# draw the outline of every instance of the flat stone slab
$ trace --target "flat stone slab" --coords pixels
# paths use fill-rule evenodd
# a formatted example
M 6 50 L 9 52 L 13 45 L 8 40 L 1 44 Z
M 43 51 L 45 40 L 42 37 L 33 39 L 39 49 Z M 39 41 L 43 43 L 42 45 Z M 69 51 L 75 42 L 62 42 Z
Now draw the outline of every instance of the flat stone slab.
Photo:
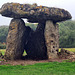
M 26 4 L 12 3 L 7 3 L 3 5 L 0 10 L 0 13 L 2 16 L 14 18 L 24 18 L 28 19 L 29 22 L 33 22 L 34 23 L 48 20 L 53 20 L 51 21 L 57 22 L 64 21 L 72 18 L 69 12 L 63 9 L 51 7 L 41 6 L 37 6 L 37 4 L 29 5 L 31 4 Z

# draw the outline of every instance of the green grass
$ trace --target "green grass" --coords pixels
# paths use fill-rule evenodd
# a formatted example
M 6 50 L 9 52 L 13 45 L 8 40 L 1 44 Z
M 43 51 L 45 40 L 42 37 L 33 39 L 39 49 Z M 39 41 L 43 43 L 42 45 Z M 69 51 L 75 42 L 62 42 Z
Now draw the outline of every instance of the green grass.
M 6 50 L 7 49 L 0 49 L 0 52 L 4 55 Z
M 23 55 L 24 56 L 28 54 L 25 52 L 25 49 Z
M 68 50 L 74 52 L 75 52 L 75 48 L 64 48 L 62 49 Z M 61 50 L 61 48 L 58 49 Z
M 7 49 L 0 49 L 0 52 L 4 55 L 6 50 Z M 25 51 L 24 50 L 23 56 L 27 55 Z
M 70 51 L 75 52 L 75 48 L 63 48 Z
M 20 65 L 13 66 L 9 65 L 0 65 L 0 75 L 75 75 L 75 62 L 68 62 L 64 61 L 60 63 L 58 62 L 52 62 L 44 63 L 40 63 L 32 65 L 28 65 L 24 66 Z M 67 50 L 75 52 L 75 48 L 64 48 Z M 1 51 L 3 55 L 5 53 L 5 49 L 2 50 L 1 48 L 0 52 Z M 26 53 L 25 51 L 24 53 Z
M 1 65 L 0 68 L 0 75 L 75 75 L 75 62 L 64 62 L 60 63 L 56 62 L 50 62 L 48 63 L 39 63 L 37 64 L 24 66 L 20 65 L 13 66 L 9 65 Z

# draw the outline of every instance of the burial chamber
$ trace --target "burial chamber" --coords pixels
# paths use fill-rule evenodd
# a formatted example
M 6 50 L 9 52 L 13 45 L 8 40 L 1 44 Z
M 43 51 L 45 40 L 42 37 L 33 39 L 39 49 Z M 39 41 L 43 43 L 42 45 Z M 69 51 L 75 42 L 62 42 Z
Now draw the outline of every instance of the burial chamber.
M 11 21 L 10 25 L 9 26 L 9 30 L 8 35 L 6 41 L 7 45 L 6 46 L 6 51 L 4 57 L 4 58 L 10 60 L 8 59 L 12 60 L 21 59 L 22 57 L 22 55 L 24 51 L 25 50 L 27 54 L 27 57 L 31 59 L 51 59 L 58 58 L 57 51 L 58 53 L 59 45 L 59 27 L 57 23 L 58 22 L 64 21 L 72 18 L 69 12 L 63 9 L 51 7 L 41 6 L 37 6 L 37 4 L 36 3 L 32 5 L 31 4 L 27 4 L 11 3 L 7 3 L 3 5 L 0 9 L 0 14 L 3 16 L 13 18 Z M 38 25 L 35 31 L 28 26 L 25 25 L 25 22 L 21 19 L 23 18 L 28 19 L 28 22 L 34 23 L 38 23 Z

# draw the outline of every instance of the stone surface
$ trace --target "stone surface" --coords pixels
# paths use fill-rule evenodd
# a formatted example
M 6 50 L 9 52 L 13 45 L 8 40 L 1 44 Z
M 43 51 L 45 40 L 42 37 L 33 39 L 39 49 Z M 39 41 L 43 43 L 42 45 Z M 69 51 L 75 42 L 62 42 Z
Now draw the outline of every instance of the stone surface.
M 0 10 L 0 15 L 1 13 L 3 17 L 4 16 L 14 18 L 27 18 L 29 22 L 33 22 L 33 23 L 37 22 L 41 21 L 39 22 L 46 20 L 44 21 L 48 20 L 51 20 L 55 22 L 64 21 L 68 19 L 71 19 L 72 18 L 69 12 L 63 9 L 51 7 L 50 8 L 45 6 L 37 6 L 37 4 L 29 5 L 31 4 L 26 4 L 12 3 L 7 3 L 3 5 Z
M 36 59 L 46 59 L 47 57 L 47 49 L 46 48 L 44 35 L 45 23 L 39 23 L 37 27 L 36 31 L 33 32 L 33 31 L 30 32 L 30 36 L 29 36 L 27 44 L 25 46 L 26 48 L 25 49 L 29 58 Z
M 59 46 L 59 25 L 56 23 L 54 24 L 55 28 L 56 36 L 56 40 L 57 50 L 58 52 Z
M 62 51 L 64 54 L 64 52 L 62 49 L 60 53 L 58 53 L 59 45 L 59 27 L 57 23 L 56 22 L 64 21 L 72 18 L 69 12 L 63 9 L 51 7 L 41 6 L 37 6 L 37 4 L 29 5 L 31 4 L 27 4 L 11 3 L 7 3 L 3 5 L 0 10 L 0 13 L 2 16 L 14 18 L 11 22 L 9 28 L 9 32 L 7 37 L 7 41 L 6 52 L 4 57 L 6 58 L 4 59 L 9 59 L 13 60 L 22 58 L 22 53 L 23 55 L 24 50 L 26 50 L 27 55 L 29 58 L 36 59 L 44 59 L 48 58 L 48 59 L 52 58 L 53 59 L 58 58 L 59 54 L 60 56 Z M 29 20 L 27 21 L 34 23 L 38 23 L 38 25 L 35 31 L 33 31 L 30 27 L 26 26 L 25 25 L 24 21 L 20 18 L 25 18 Z M 72 54 L 71 52 L 67 51 L 65 51 L 67 55 L 68 54 Z
M 26 39 L 25 38 L 25 34 L 26 36 L 25 31 L 26 29 L 24 21 L 21 19 L 13 19 L 10 24 L 9 29 L 8 35 L 7 38 L 6 42 L 7 40 L 6 44 L 7 42 L 6 48 L 5 59 L 12 59 L 10 60 L 20 59 L 21 58 L 24 51 L 24 43 Z
M 66 58 L 72 60 L 72 59 L 75 60 L 75 53 L 64 49 L 61 49 L 59 53 L 58 51 L 58 54 L 59 58 Z
M 71 62 L 75 62 L 75 54 L 72 55 L 68 57 L 70 61 L 71 59 Z
M 64 49 L 61 49 L 60 52 L 56 53 L 58 54 L 58 57 L 62 59 L 63 58 L 64 59 L 68 59 L 69 62 L 75 62 L 75 53 Z
M 46 21 L 46 25 L 44 35 L 45 35 L 45 39 L 46 43 L 47 51 L 48 58 L 57 58 L 58 56 L 57 55 L 57 51 L 59 48 L 59 42 L 58 41 L 59 39 L 58 26 L 57 24 L 53 24 L 53 22 L 49 20 L 50 21 Z

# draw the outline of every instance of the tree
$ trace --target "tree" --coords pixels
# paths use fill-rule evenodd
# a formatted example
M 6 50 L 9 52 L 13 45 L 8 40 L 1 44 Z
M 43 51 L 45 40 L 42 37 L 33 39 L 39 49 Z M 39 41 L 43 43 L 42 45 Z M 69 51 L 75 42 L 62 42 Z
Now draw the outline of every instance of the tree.
M 37 24 L 38 23 L 26 23 L 26 26 L 28 26 L 34 30 L 36 30 Z
M 60 39 L 59 38 L 60 47 L 63 47 L 61 48 L 66 47 L 66 48 L 69 47 L 67 48 L 75 47 L 75 21 L 64 21 L 66 22 L 59 23 L 59 27 Z
M 0 42 L 6 42 L 6 38 L 8 33 L 8 26 L 0 26 Z

